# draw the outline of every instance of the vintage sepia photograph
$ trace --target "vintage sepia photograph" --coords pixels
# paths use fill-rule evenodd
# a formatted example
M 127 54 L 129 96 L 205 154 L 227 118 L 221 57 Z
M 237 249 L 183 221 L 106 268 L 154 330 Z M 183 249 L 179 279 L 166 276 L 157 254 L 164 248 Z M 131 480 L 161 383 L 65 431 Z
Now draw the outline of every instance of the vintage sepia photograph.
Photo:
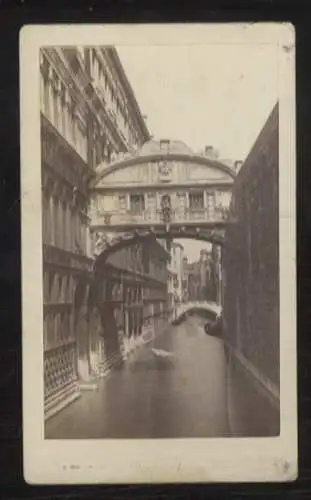
M 83 28 L 65 28 L 52 38 L 30 26 L 24 33 L 36 48 L 36 57 L 28 87 L 33 92 L 33 115 L 37 115 L 32 132 L 38 148 L 29 152 L 27 165 L 22 159 L 22 176 L 36 162 L 36 211 L 37 229 L 29 247 L 32 261 L 23 259 L 28 273 L 36 269 L 27 287 L 38 278 L 39 292 L 24 287 L 24 296 L 38 294 L 37 319 L 31 335 L 37 338 L 37 349 L 42 369 L 37 369 L 38 391 L 27 385 L 24 361 L 24 401 L 40 421 L 45 446 L 65 448 L 85 443 L 101 443 L 103 454 L 110 441 L 134 447 L 135 443 L 191 442 L 195 439 L 208 444 L 211 438 L 225 438 L 227 456 L 232 442 L 251 437 L 260 448 L 261 438 L 280 439 L 283 423 L 281 384 L 282 342 L 292 349 L 284 371 L 295 374 L 295 284 L 281 278 L 285 265 L 288 280 L 293 277 L 294 234 L 288 228 L 295 209 L 289 194 L 294 165 L 289 150 L 282 154 L 282 130 L 292 130 L 293 68 L 294 35 L 289 26 L 275 25 L 272 39 L 268 26 L 204 26 L 185 33 L 185 38 L 171 26 L 150 29 L 150 38 L 138 27 L 114 27 L 117 34 L 127 29 L 129 38 L 116 36 L 83 36 Z M 295 476 L 295 446 L 290 459 L 275 449 L 276 475 Z M 291 429 L 295 429 L 295 391 L 286 386 L 292 413 Z M 288 309 L 284 327 L 280 292 L 287 285 L 289 293 L 282 306 Z M 285 72 L 280 53 L 287 57 L 287 89 L 284 93 Z M 260 462 L 264 453 L 254 443 L 251 450 Z M 282 243 L 282 228 L 292 240 Z M 281 249 L 290 251 L 281 265 Z M 37 406 L 27 400 L 36 391 Z M 22 102 L 31 96 L 21 87 Z M 295 444 L 294 431 L 286 437 Z M 21 114 L 21 127 L 28 127 Z

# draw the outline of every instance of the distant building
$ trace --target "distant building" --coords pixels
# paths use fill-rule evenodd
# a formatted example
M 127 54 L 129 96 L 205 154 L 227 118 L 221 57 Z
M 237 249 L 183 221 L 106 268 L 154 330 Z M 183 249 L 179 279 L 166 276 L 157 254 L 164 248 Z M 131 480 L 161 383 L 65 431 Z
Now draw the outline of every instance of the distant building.
M 168 292 L 168 265 L 170 254 L 157 240 L 149 244 L 144 242 L 118 250 L 109 257 L 103 269 L 101 269 L 104 279 L 99 278 L 99 285 L 102 289 L 104 294 L 105 310 L 102 310 L 104 330 L 101 334 L 104 342 L 104 354 L 100 360 L 100 370 L 105 370 L 110 367 L 111 361 L 124 350 L 128 350 L 135 346 L 141 336 L 150 328 L 152 332 L 161 330 L 161 326 L 168 320 L 169 313 Z M 121 330 L 123 335 L 119 339 L 119 345 L 115 343 L 117 330 Z
M 221 264 L 221 256 L 220 249 L 217 245 L 212 245 L 210 250 L 202 249 L 200 252 L 200 256 L 199 260 L 189 263 L 187 257 L 184 257 L 183 262 L 183 301 L 212 301 L 222 304 L 222 287 Z

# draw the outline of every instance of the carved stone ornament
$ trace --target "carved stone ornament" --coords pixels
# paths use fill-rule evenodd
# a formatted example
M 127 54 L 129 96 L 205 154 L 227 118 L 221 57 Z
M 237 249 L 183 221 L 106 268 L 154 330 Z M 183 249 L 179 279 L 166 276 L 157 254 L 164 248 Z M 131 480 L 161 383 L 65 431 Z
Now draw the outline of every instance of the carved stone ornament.
M 158 165 L 158 171 L 160 178 L 168 178 L 171 174 L 171 165 L 168 164 L 167 161 L 161 160 Z
M 105 248 L 107 248 L 108 244 L 108 242 L 105 234 L 103 233 L 99 233 L 95 232 L 92 237 L 94 245 L 94 255 L 96 256 L 100 255 Z
M 111 221 L 111 214 L 104 214 L 104 223 L 107 225 L 109 225 Z

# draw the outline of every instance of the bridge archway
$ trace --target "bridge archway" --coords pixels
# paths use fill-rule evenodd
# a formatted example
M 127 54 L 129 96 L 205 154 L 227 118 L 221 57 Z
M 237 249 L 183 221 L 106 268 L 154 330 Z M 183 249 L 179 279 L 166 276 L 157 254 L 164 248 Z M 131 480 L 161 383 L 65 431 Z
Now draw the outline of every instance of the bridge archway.
M 95 242 L 96 248 L 96 255 L 97 257 L 94 264 L 94 268 L 95 274 L 106 263 L 108 258 L 114 253 L 127 247 L 133 246 L 140 243 L 156 242 L 158 240 L 166 240 L 170 242 L 175 239 L 188 239 L 210 243 L 222 247 L 225 241 L 225 230 L 223 229 L 203 231 L 198 228 L 186 229 L 167 228 L 163 230 L 153 230 L 141 232 L 135 230 L 131 233 L 118 234 L 110 239 L 107 238 L 105 233 L 101 234 L 99 233 Z

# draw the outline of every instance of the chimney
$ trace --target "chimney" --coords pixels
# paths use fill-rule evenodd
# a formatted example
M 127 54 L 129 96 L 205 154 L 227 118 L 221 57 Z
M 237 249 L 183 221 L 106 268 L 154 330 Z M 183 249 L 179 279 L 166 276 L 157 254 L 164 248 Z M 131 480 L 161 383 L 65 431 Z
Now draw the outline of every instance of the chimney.
M 170 144 L 170 140 L 168 139 L 161 139 L 160 142 L 160 147 L 161 151 L 162 151 L 167 154 L 169 151 Z
M 243 162 L 240 160 L 238 160 L 234 162 L 234 167 L 235 171 L 239 171 L 241 167 Z
M 209 145 L 205 146 L 205 155 L 207 156 L 211 156 L 213 153 L 213 147 L 214 146 Z

